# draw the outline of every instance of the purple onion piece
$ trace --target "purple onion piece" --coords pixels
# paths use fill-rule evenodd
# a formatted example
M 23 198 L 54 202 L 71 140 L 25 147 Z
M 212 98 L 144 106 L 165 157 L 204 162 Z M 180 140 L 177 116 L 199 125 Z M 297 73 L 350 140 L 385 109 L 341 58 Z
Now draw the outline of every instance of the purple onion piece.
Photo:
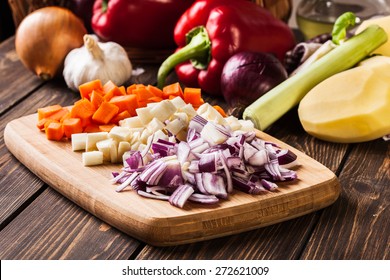
M 132 174 L 128 177 L 127 177 L 125 181 L 118 186 L 116 188 L 116 192 L 120 192 L 124 190 L 126 187 L 131 186 L 131 184 L 139 175 L 140 174 L 136 173 L 136 172 Z
M 168 201 L 170 197 L 171 196 L 165 195 L 158 195 L 141 190 L 137 190 L 137 193 L 142 196 L 148 198 L 163 200 L 164 200 Z
M 239 190 L 249 194 L 259 194 L 264 191 L 266 191 L 266 189 L 258 182 L 260 181 L 254 182 L 250 180 L 246 180 L 242 178 L 233 176 L 232 178 L 235 188 L 237 188 Z
M 203 154 L 200 158 L 198 163 L 199 171 L 200 172 L 214 172 L 217 170 L 217 166 L 216 157 L 215 153 L 210 153 L 208 154 Z
M 297 155 L 291 151 L 286 149 L 284 150 L 279 150 L 279 152 L 277 152 L 277 156 L 279 164 L 284 167 L 286 168 L 290 168 L 296 165 L 297 163 Z
M 183 141 L 182 141 L 178 144 L 177 149 L 177 156 L 180 163 L 181 164 L 183 165 L 186 161 L 188 161 L 190 155 L 191 149 L 188 143 Z
M 223 179 L 224 178 L 219 175 L 215 174 L 206 172 L 202 173 L 201 172 L 201 176 L 202 184 L 207 194 L 212 194 L 217 196 L 218 197 L 226 199 L 227 198 L 227 194 L 226 185 Z
M 220 157 L 219 157 L 221 164 L 222 162 L 223 170 L 225 171 L 226 181 L 226 189 L 228 193 L 231 193 L 233 190 L 233 183 L 231 174 L 229 169 L 226 163 L 226 160 L 222 152 L 220 150 L 219 153 Z
M 276 184 L 273 182 L 263 179 L 261 179 L 261 183 L 264 188 L 270 191 L 274 191 L 278 188 L 277 184 Z
M 218 198 L 214 195 L 207 195 L 198 193 L 194 193 L 187 199 L 190 201 L 205 204 L 214 204 L 219 202 L 219 198 Z
M 203 184 L 203 182 L 202 173 L 196 173 L 195 176 L 195 181 L 197 190 L 201 193 L 204 194 L 208 195 L 209 194 L 205 188 Z
M 176 161 L 170 161 L 166 163 L 166 168 L 161 177 L 158 183 L 159 185 L 170 188 L 176 188 L 178 185 L 183 184 L 183 178 L 181 168 L 181 166 L 178 160 L 174 160 Z
M 183 208 L 185 203 L 194 192 L 194 188 L 189 184 L 182 184 L 184 185 L 180 185 L 172 194 L 169 198 L 169 201 L 171 204 L 180 208 Z
M 132 152 L 130 156 L 126 160 L 127 165 L 128 163 L 129 168 L 134 169 L 138 168 L 143 165 L 143 160 L 140 152 L 138 151 L 134 151 L 136 152 Z
M 191 120 L 189 123 L 188 127 L 189 129 L 193 129 L 197 132 L 199 133 L 201 132 L 203 128 L 208 122 L 206 119 L 199 115 L 195 115 Z

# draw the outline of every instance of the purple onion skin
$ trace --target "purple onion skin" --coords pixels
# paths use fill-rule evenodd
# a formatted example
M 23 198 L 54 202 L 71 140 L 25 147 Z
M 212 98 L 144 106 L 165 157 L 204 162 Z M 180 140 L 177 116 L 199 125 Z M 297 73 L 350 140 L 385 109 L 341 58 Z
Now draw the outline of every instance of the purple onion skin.
M 233 115 L 240 118 L 245 108 L 274 87 L 287 79 L 288 75 L 286 70 L 281 62 L 274 56 L 268 53 L 241 52 L 234 55 L 225 63 L 221 77 L 221 86 L 223 95 L 225 100 L 229 106 L 229 114 Z
M 85 26 L 88 31 L 88 32 L 92 33 L 91 22 L 92 17 L 93 13 L 93 7 L 95 0 L 70 0 L 70 10 L 77 16 L 83 20 Z

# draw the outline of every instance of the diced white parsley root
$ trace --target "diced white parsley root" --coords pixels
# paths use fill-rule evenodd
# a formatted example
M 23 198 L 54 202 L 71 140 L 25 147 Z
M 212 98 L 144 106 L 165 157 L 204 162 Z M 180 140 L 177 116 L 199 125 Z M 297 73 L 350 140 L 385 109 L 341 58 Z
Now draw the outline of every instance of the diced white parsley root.
M 92 151 L 88 152 L 83 152 L 82 155 L 82 162 L 84 166 L 90 166 L 99 165 L 103 164 L 103 152 L 99 151 Z
M 93 133 L 89 133 L 87 134 L 86 145 L 86 151 L 93 151 L 97 150 L 96 143 L 102 140 L 103 140 L 107 139 L 108 135 L 108 132 L 95 132 Z
M 76 133 L 78 134 L 73 134 L 71 135 L 72 151 L 79 151 L 84 150 L 85 152 L 86 147 L 87 133 Z

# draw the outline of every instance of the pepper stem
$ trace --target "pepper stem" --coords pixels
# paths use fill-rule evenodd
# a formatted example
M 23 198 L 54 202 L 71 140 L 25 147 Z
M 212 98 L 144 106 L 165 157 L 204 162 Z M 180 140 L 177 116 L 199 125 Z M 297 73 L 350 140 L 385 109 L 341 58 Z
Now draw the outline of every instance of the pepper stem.
M 106 13 L 108 8 L 108 0 L 103 0 L 102 3 L 102 8 L 101 6 L 102 10 L 102 13 Z
M 204 26 L 200 26 L 193 29 L 186 34 L 187 45 L 168 57 L 161 65 L 158 71 L 157 78 L 157 85 L 160 89 L 163 88 L 166 79 L 168 75 L 174 68 L 174 67 L 180 63 L 190 60 L 194 67 L 198 69 L 206 69 L 210 60 L 210 56 L 211 42 Z

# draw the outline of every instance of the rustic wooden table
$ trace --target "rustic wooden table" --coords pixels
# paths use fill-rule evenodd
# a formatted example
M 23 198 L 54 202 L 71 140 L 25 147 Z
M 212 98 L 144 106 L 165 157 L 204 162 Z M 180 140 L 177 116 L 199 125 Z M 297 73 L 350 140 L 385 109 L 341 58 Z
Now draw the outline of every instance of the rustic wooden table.
M 133 260 L 146 259 L 162 260 L 173 259 L 244 259 L 248 260 L 261 259 L 293 260 L 298 259 L 350 259 L 389 260 L 390 229 L 389 224 L 390 172 L 390 144 L 381 139 L 361 144 L 337 144 L 320 141 L 306 134 L 300 125 L 295 108 L 268 129 L 267 133 L 293 146 L 323 164 L 335 173 L 339 178 L 342 190 L 340 197 L 334 204 L 319 211 L 275 225 L 235 235 L 187 245 L 167 247 L 153 247 L 131 237 L 109 226 L 59 194 L 22 165 L 6 148 L 3 137 L 6 124 L 12 120 L 35 112 L 38 107 L 58 103 L 62 105 L 71 105 L 79 96 L 67 89 L 62 79 L 44 83 L 23 67 L 16 54 L 13 37 L 0 44 L 0 151 L 1 155 L 0 200 L 0 259 L 129 259 Z M 144 73 L 134 78 L 131 82 L 155 84 L 157 65 L 135 65 L 145 69 Z

